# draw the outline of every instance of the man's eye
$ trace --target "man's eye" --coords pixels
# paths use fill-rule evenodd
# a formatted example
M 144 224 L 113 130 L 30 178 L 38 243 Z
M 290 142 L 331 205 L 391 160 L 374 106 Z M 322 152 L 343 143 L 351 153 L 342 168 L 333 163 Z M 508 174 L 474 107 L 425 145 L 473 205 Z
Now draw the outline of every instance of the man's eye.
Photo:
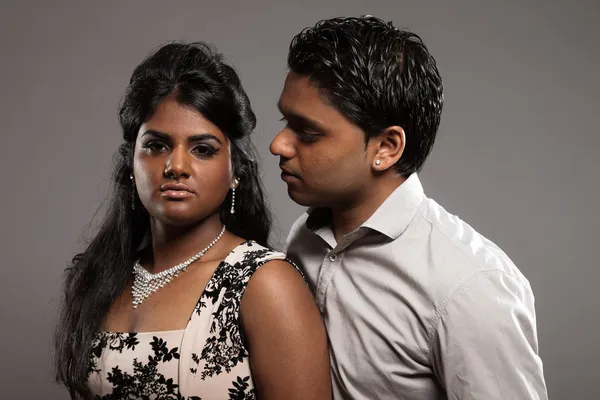
M 317 134 L 313 134 L 305 133 L 299 132 L 301 133 L 297 133 L 297 135 L 300 140 L 301 141 L 307 143 L 313 143 L 317 141 L 319 135 Z

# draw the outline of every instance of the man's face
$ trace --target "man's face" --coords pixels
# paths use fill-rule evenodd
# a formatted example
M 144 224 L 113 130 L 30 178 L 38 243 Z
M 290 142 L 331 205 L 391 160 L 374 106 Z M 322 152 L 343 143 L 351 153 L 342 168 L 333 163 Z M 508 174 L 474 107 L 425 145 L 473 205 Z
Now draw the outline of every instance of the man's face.
M 343 207 L 360 200 L 364 194 L 372 177 L 369 154 L 375 151 L 365 144 L 365 134 L 362 129 L 347 119 L 335 108 L 330 104 L 324 94 L 310 82 L 309 77 L 291 72 L 287 75 L 284 88 L 279 100 L 278 106 L 287 124 L 285 128 L 275 136 L 269 148 L 273 154 L 280 157 L 280 166 L 282 170 L 282 179 L 287 183 L 289 196 L 298 204 L 311 207 Z

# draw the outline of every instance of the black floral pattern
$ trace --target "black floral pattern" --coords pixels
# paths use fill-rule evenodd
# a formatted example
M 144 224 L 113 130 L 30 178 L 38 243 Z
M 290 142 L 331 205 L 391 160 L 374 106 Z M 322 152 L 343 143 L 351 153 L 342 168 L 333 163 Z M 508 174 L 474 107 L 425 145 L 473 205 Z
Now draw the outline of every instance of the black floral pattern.
M 241 300 L 250 279 L 258 267 L 274 258 L 283 258 L 281 254 L 248 240 L 234 249 L 226 259 L 220 263 L 207 284 L 190 318 L 190 325 L 194 324 L 194 319 L 210 318 L 208 332 L 200 332 L 203 338 L 200 345 L 191 351 L 188 349 L 185 361 L 191 376 L 203 382 L 219 377 L 231 375 L 230 379 L 222 382 L 224 392 L 216 397 L 211 392 L 210 399 L 251 400 L 256 398 L 248 361 L 248 352 L 244 343 L 239 311 Z M 179 346 L 170 347 L 166 340 L 155 334 L 150 342 L 139 343 L 143 334 L 100 332 L 92 343 L 89 373 L 101 375 L 102 371 L 101 357 L 104 351 L 133 352 L 126 373 L 121 365 L 111 366 L 111 371 L 104 371 L 105 379 L 112 387 L 112 392 L 103 397 L 97 396 L 96 400 L 122 399 L 177 400 L 203 400 L 198 396 L 185 397 L 180 394 L 180 388 L 176 377 L 166 376 L 161 372 L 161 366 L 171 363 L 182 363 Z M 146 355 L 136 347 L 151 348 L 150 354 Z M 240 365 L 246 365 L 242 369 L 236 368 Z M 148 361 L 142 361 L 146 356 Z
M 97 366 L 96 360 L 101 356 L 103 350 L 107 348 L 111 351 L 118 351 L 120 354 L 125 348 L 128 349 L 135 350 L 135 346 L 139 344 L 137 337 L 137 333 L 117 333 L 113 332 L 107 333 L 103 332 L 97 334 L 92 342 L 91 357 L 90 363 L 88 369 L 88 374 L 94 372 L 99 373 L 100 371 Z
M 244 378 L 238 377 L 237 376 L 237 380 L 232 382 L 233 388 L 229 388 L 229 400 L 250 400 L 255 399 L 255 389 L 250 388 L 249 381 L 250 377 L 248 376 Z
M 211 301 L 214 306 L 212 322 L 210 328 L 210 335 L 200 355 L 192 354 L 192 359 L 197 365 L 202 359 L 205 363 L 204 369 L 201 373 L 202 379 L 224 372 L 229 373 L 239 363 L 243 362 L 248 356 L 247 350 L 243 342 L 240 326 L 239 311 L 242 296 L 250 278 L 260 264 L 260 260 L 270 253 L 270 249 L 262 248 L 251 250 L 252 244 L 247 244 L 247 249 L 240 260 L 231 265 L 224 262 L 217 269 L 197 307 L 197 313 L 201 312 L 201 303 Z M 195 373 L 193 367 L 190 372 Z
M 113 367 L 111 372 L 107 373 L 107 381 L 113 385 L 113 393 L 101 397 L 96 395 L 96 399 L 108 400 L 117 399 L 137 399 L 174 400 L 185 399 L 179 394 L 178 387 L 172 378 L 168 379 L 158 371 L 158 364 L 181 358 L 175 347 L 170 350 L 164 340 L 154 336 L 151 345 L 154 355 L 149 355 L 147 364 L 140 362 L 137 358 L 133 358 L 134 374 L 125 373 L 118 367 Z M 131 334 L 111 333 L 99 333 L 96 340 L 101 355 L 102 350 L 117 351 L 122 352 L 125 347 L 133 350 L 138 343 L 135 332 Z M 98 350 L 94 354 L 98 354 Z

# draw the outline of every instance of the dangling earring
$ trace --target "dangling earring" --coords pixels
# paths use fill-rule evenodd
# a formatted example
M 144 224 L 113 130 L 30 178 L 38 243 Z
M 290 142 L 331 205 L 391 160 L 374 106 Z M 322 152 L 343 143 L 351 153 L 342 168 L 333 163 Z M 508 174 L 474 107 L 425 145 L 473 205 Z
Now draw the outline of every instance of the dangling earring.
M 131 206 L 132 210 L 135 210 L 135 191 L 136 193 L 135 183 L 134 179 L 133 174 L 130 174 L 130 179 L 132 183 L 132 187 L 131 202 Z
M 232 201 L 231 205 L 230 214 L 235 214 L 235 194 L 236 186 L 237 186 L 239 182 L 238 179 L 235 179 L 234 181 L 234 185 L 232 188 Z

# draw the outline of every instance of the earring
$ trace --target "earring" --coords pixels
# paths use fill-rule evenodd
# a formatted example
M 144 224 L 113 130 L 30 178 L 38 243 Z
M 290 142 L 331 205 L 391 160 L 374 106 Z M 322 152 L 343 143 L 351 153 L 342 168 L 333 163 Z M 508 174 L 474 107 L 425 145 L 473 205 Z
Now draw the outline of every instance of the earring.
M 376 165 L 380 165 L 381 163 L 379 159 L 378 158 L 375 162 Z
M 135 183 L 134 179 L 133 174 L 130 174 L 130 179 L 132 183 L 132 187 L 131 202 L 131 206 L 132 210 L 135 210 L 135 193 L 136 189 L 135 188 Z
M 235 214 L 235 194 L 236 186 L 237 186 L 239 182 L 238 179 L 234 179 L 234 185 L 232 188 L 232 202 L 230 212 L 230 214 Z

